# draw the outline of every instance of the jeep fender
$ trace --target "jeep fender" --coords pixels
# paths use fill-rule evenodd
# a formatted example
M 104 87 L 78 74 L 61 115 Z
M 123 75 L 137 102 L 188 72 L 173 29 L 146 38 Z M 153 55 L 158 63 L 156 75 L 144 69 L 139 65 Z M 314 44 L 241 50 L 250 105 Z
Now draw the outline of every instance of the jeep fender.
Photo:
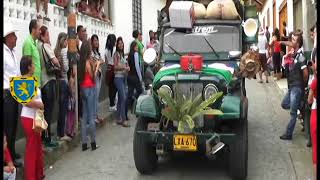
M 135 109 L 135 113 L 137 116 L 144 117 L 148 117 L 154 119 L 156 119 L 160 114 L 160 110 L 157 105 L 153 96 L 151 95 L 140 95 L 138 99 L 134 109 Z

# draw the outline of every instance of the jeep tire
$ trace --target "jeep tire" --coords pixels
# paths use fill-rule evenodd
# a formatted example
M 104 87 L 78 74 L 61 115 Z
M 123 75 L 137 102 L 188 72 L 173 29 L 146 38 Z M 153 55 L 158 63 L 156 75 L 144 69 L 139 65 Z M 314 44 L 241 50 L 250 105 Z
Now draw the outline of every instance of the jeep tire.
M 247 114 L 247 110 L 245 107 L 245 110 L 241 112 L 245 114 L 241 117 L 242 118 L 236 121 L 240 122 L 236 124 L 234 131 L 236 135 L 236 139 L 234 143 L 230 144 L 229 165 L 229 170 L 231 175 L 233 179 L 238 180 L 242 180 L 246 179 L 247 175 L 248 163 L 248 127 Z M 242 107 L 245 106 L 246 101 L 245 97 L 243 103 Z
M 146 131 L 147 129 L 148 119 L 143 117 L 139 117 L 137 121 L 136 126 L 134 131 L 133 148 L 133 152 L 136 169 L 142 174 L 152 174 L 152 173 L 157 167 L 157 162 L 158 158 L 156 154 L 156 150 L 154 146 L 152 146 L 152 144 L 147 142 L 147 140 L 137 134 L 137 131 Z

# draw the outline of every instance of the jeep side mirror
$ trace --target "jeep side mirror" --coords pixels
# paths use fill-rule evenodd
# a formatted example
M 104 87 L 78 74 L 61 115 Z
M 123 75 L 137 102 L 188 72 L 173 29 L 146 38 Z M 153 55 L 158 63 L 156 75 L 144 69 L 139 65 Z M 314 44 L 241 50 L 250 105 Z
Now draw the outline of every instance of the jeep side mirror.
M 155 62 L 157 55 L 156 51 L 154 50 L 156 49 L 150 48 L 149 48 L 144 52 L 143 57 L 144 62 L 148 64 L 149 65 L 153 65 Z

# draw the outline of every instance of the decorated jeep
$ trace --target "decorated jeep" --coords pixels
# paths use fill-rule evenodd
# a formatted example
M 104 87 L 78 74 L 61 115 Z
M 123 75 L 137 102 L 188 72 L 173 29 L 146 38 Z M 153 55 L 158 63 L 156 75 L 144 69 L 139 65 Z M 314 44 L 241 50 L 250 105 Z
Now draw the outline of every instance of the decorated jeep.
M 257 39 L 257 30 L 258 26 L 256 10 L 254 6 L 246 6 L 240 3 L 237 7 L 240 17 L 232 20 L 203 18 L 194 20 L 191 28 L 172 27 L 173 18 L 164 18 L 160 25 L 160 50 L 156 58 L 152 57 L 151 50 L 147 50 L 144 59 L 148 64 L 156 59 L 160 67 L 154 78 L 150 93 L 139 97 L 134 108 L 134 112 L 138 118 L 134 133 L 133 149 L 135 165 L 140 174 L 150 174 L 156 169 L 159 156 L 174 152 L 200 152 L 211 158 L 215 156 L 224 156 L 229 162 L 229 168 L 231 176 L 236 179 L 245 179 L 247 175 L 248 147 L 248 123 L 247 119 L 248 105 L 245 86 L 245 76 L 241 75 L 240 61 L 242 56 Z

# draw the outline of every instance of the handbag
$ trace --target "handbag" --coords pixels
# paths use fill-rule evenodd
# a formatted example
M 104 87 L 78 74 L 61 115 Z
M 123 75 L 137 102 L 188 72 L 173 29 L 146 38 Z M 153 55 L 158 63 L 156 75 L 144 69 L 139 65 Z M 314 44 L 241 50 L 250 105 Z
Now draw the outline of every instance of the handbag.
M 33 123 L 33 128 L 34 130 L 42 132 L 42 131 L 47 129 L 48 125 L 44 117 L 44 110 L 38 109 L 37 111 L 36 109 L 35 117 Z
M 48 74 L 56 74 L 58 77 L 61 71 L 61 69 L 53 64 L 50 60 L 48 62 L 46 58 L 45 59 L 45 54 L 48 58 L 49 56 L 46 51 L 44 47 L 44 44 L 42 44 L 42 51 L 43 59 L 45 63 L 46 70 Z

